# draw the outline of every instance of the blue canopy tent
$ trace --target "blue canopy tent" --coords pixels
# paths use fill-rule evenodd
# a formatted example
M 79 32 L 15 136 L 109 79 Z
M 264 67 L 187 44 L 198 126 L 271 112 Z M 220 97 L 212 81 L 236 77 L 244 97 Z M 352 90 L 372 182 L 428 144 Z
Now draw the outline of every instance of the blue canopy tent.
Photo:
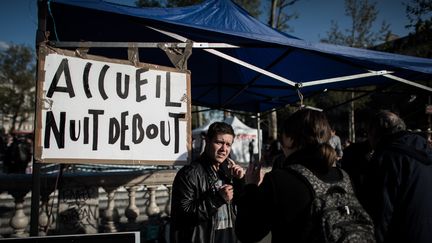
M 422 82 L 432 80 L 432 60 L 333 45 L 307 42 L 277 31 L 259 22 L 230 0 L 208 0 L 198 5 L 179 8 L 137 8 L 110 3 L 102 0 L 39 0 L 39 27 L 37 35 L 37 44 L 47 40 L 49 45 L 63 48 L 90 48 L 88 53 L 113 58 L 135 60 L 135 54 L 139 54 L 139 61 L 167 66 L 173 65 L 171 59 L 178 68 L 187 68 L 191 71 L 191 82 L 192 104 L 211 108 L 260 113 L 300 101 L 299 92 L 305 97 L 326 89 L 356 87 L 368 85 L 383 85 L 395 82 L 402 82 L 432 91 L 431 87 L 424 86 Z M 38 231 L 39 187 L 39 163 L 35 163 L 33 175 L 31 233 L 34 237 Z
M 89 47 L 90 53 L 113 58 L 128 59 L 127 47 L 133 47 L 139 50 L 139 61 L 168 66 L 172 65 L 169 58 L 163 53 L 181 53 L 174 58 L 178 68 L 185 68 L 186 58 L 191 54 L 187 61 L 187 69 L 191 70 L 192 104 L 220 109 L 254 112 L 262 112 L 297 102 L 300 96 L 308 96 L 327 89 L 389 84 L 393 82 L 401 82 L 431 91 L 423 82 L 432 80 L 432 60 L 320 43 L 311 43 L 277 31 L 263 24 L 252 17 L 244 10 L 230 0 L 209 0 L 197 5 L 178 8 L 138 8 L 120 5 L 99 0 L 52 0 L 38 6 L 46 9 L 46 27 L 50 34 L 48 38 L 52 45 L 66 48 Z

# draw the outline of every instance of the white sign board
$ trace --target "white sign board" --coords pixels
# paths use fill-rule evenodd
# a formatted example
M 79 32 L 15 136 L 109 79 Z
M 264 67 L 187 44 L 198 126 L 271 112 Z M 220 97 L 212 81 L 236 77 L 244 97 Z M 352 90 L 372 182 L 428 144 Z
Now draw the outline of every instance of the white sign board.
M 38 128 L 36 132 L 37 152 L 37 161 L 53 163 L 99 163 L 132 164 L 170 164 L 187 162 L 190 151 L 190 74 L 170 68 L 146 64 L 136 66 L 128 65 L 126 61 L 98 58 L 86 59 L 50 51 L 39 64 L 44 74 L 38 83 Z M 62 49 L 61 53 L 68 53 Z

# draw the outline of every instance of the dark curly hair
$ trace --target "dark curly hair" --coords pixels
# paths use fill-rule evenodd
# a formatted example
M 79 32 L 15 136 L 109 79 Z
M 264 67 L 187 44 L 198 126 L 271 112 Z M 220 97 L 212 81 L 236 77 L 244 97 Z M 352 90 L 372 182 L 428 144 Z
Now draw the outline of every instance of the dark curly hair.
M 208 129 L 206 137 L 206 139 L 211 140 L 219 134 L 229 134 L 235 137 L 235 134 L 233 129 L 232 126 L 224 122 L 213 122 Z

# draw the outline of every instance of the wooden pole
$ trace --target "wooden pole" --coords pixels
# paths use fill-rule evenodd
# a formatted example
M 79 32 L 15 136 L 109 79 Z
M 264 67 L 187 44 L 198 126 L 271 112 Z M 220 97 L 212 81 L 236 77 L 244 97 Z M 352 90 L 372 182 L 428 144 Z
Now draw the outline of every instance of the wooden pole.
M 40 195 L 40 172 L 41 164 L 33 156 L 32 185 L 31 207 L 30 228 L 30 236 L 37 236 L 39 229 L 39 217 Z M 38 56 L 39 45 L 45 41 L 46 25 L 47 8 L 47 4 L 46 0 L 38 0 L 37 4 L 38 6 L 38 28 L 36 34 L 36 52 Z M 39 72 L 38 68 L 36 72 L 36 83 L 37 83 Z M 37 144 L 34 140 L 33 144 L 34 146 Z M 35 123 L 34 128 L 36 128 L 36 118 Z M 35 106 L 35 115 L 37 109 Z M 36 151 L 36 148 L 34 147 L 33 151 Z M 35 97 L 35 101 L 37 101 L 37 97 Z M 39 65 L 36 66 L 39 67 Z M 37 104 L 37 102 L 34 103 Z

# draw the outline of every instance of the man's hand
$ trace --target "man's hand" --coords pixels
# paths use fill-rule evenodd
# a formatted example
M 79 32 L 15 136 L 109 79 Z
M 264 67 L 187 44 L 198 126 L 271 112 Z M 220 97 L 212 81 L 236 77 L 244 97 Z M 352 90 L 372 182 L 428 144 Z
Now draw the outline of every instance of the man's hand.
M 226 184 L 219 188 L 219 193 L 224 199 L 228 204 L 233 198 L 233 186 L 228 184 Z
M 235 163 L 232 159 L 228 158 L 228 163 L 229 163 L 228 167 L 230 168 L 232 176 L 235 178 L 240 179 L 244 177 L 245 175 L 245 170 L 239 165 Z

